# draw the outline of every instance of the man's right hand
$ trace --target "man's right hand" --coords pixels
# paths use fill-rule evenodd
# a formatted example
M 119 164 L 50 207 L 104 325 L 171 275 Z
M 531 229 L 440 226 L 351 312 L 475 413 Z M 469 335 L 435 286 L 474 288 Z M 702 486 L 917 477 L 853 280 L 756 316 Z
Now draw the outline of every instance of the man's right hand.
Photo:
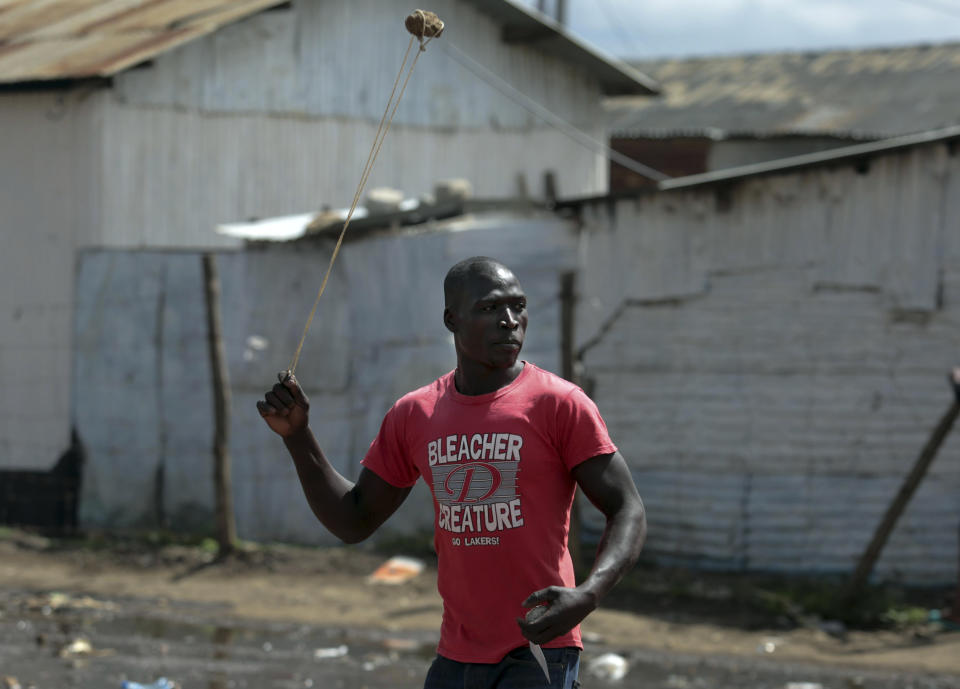
M 307 428 L 308 424 L 309 401 L 293 374 L 288 374 L 281 383 L 275 384 L 271 391 L 266 392 L 263 400 L 257 402 L 257 409 L 270 428 L 283 438 L 288 438 Z

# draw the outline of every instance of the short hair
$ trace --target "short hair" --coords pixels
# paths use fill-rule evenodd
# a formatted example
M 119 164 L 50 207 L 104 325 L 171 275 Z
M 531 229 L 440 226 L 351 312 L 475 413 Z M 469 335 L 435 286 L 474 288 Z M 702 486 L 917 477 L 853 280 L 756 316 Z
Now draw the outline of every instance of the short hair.
M 463 291 L 464 287 L 471 278 L 478 276 L 494 277 L 500 269 L 513 273 L 498 260 L 485 256 L 475 256 L 462 260 L 451 267 L 447 273 L 443 285 L 446 308 L 450 308 Z

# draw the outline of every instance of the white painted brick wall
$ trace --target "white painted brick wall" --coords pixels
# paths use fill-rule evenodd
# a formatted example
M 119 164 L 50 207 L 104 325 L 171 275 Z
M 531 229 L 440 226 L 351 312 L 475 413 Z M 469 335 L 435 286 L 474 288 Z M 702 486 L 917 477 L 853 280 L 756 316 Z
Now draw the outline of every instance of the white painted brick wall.
M 875 159 L 866 175 L 841 167 L 745 180 L 722 193 L 710 186 L 618 203 L 612 216 L 606 208 L 584 209 L 579 337 L 587 376 L 616 441 L 630 462 L 650 514 L 649 553 L 657 557 L 736 569 L 796 571 L 850 571 L 951 398 L 945 375 L 960 359 L 960 158 L 948 156 L 946 146 L 931 146 Z M 879 576 L 923 583 L 956 581 L 960 509 L 960 429 L 954 430 L 898 525 L 875 571 Z

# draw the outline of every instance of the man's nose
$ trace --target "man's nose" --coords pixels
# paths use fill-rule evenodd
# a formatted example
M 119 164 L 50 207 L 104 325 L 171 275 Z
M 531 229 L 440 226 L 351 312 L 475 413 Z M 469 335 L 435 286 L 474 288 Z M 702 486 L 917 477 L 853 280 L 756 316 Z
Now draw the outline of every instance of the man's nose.
M 512 330 L 516 329 L 519 325 L 519 321 L 513 313 L 511 309 L 507 308 L 504 311 L 500 321 L 500 326 Z

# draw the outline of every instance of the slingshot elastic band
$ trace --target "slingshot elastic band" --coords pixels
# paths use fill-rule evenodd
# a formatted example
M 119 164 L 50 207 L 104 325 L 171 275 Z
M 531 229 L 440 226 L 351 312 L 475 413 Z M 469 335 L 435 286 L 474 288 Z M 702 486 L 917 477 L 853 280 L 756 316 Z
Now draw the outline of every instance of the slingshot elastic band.
M 405 26 L 412 35 L 395 81 L 386 107 L 381 119 L 358 185 L 317 295 L 315 299 L 290 365 L 281 377 L 292 375 L 296 369 L 305 340 L 343 242 L 344 238 L 369 177 L 420 55 L 424 52 L 429 42 L 440 35 L 444 28 L 444 23 L 433 13 L 417 9 L 406 18 Z M 419 40 L 420 46 L 411 64 L 398 94 L 397 89 L 403 75 L 415 40 Z

